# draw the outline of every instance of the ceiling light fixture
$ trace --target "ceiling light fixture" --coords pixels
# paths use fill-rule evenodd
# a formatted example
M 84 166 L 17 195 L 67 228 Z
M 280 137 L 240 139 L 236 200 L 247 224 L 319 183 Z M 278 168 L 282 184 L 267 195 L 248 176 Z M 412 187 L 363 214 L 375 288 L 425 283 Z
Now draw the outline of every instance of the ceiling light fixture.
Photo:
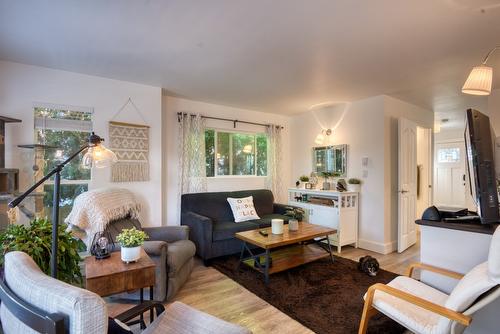
M 487 62 L 491 54 L 495 51 L 500 49 L 500 46 L 496 46 L 488 52 L 481 65 L 473 67 L 467 79 L 462 88 L 462 93 L 466 94 L 475 95 L 490 95 L 492 86 L 492 81 L 493 71 L 492 67 L 486 65 Z

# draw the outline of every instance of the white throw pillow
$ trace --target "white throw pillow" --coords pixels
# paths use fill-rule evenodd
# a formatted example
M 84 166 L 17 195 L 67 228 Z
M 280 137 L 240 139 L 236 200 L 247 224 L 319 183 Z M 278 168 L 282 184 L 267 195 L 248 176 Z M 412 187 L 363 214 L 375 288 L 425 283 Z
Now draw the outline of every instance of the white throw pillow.
M 231 207 L 235 222 L 242 222 L 261 218 L 258 216 L 253 203 L 253 195 L 248 197 L 240 198 L 226 198 Z

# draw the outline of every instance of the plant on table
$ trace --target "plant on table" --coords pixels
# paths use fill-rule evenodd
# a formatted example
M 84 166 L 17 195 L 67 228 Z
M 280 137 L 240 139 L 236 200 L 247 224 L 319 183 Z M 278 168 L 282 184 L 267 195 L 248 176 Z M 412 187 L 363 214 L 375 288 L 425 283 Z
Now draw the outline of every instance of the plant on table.
M 116 237 L 116 240 L 120 243 L 122 247 L 128 248 L 137 247 L 143 245 L 145 240 L 149 238 L 149 237 L 144 231 L 140 230 L 138 230 L 134 227 L 130 228 L 132 229 L 123 229 L 121 233 Z
M 348 184 L 357 184 L 357 185 L 361 184 L 361 180 L 356 178 L 352 178 L 348 179 Z
M 301 208 L 288 206 L 288 207 L 285 208 L 285 215 L 293 219 L 300 221 L 302 220 L 305 213 L 305 211 Z
M 303 175 L 299 177 L 299 180 L 302 182 L 309 182 L 309 177 L 307 175 Z
M 4 263 L 4 256 L 7 252 L 14 251 L 21 251 L 26 253 L 31 257 L 44 273 L 50 275 L 50 256 L 52 232 L 52 223 L 46 218 L 39 218 L 32 220 L 28 226 L 12 224 L 8 226 L 0 235 L 1 254 L 0 255 L 0 266 L 3 267 Z M 77 240 L 68 232 L 66 232 L 67 225 L 61 224 L 58 231 L 58 244 L 57 261 L 58 265 L 57 278 L 62 281 L 72 284 L 82 285 L 82 274 L 80 270 L 79 264 L 82 260 L 78 253 L 82 241 Z

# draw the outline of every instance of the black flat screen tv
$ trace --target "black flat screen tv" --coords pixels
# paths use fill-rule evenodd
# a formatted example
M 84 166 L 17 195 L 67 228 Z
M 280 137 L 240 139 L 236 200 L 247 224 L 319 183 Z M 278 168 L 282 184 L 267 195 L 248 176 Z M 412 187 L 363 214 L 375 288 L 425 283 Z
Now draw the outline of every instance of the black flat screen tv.
M 500 218 L 495 165 L 495 145 L 496 137 L 490 123 L 489 117 L 476 110 L 468 109 L 466 113 L 466 117 L 465 140 L 467 156 L 467 162 L 470 186 L 472 198 L 477 207 L 477 212 L 480 218 L 481 224 L 491 224 L 500 222 Z

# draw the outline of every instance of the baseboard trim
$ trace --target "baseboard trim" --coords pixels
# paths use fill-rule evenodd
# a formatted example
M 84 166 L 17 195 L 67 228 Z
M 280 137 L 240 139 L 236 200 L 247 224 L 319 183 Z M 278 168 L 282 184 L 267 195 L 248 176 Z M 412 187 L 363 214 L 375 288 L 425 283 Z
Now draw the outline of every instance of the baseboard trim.
M 382 254 L 388 254 L 394 252 L 397 248 L 397 243 L 398 242 L 394 241 L 387 243 L 381 243 L 368 240 L 360 239 L 358 241 L 358 248 L 360 248 L 375 252 Z

